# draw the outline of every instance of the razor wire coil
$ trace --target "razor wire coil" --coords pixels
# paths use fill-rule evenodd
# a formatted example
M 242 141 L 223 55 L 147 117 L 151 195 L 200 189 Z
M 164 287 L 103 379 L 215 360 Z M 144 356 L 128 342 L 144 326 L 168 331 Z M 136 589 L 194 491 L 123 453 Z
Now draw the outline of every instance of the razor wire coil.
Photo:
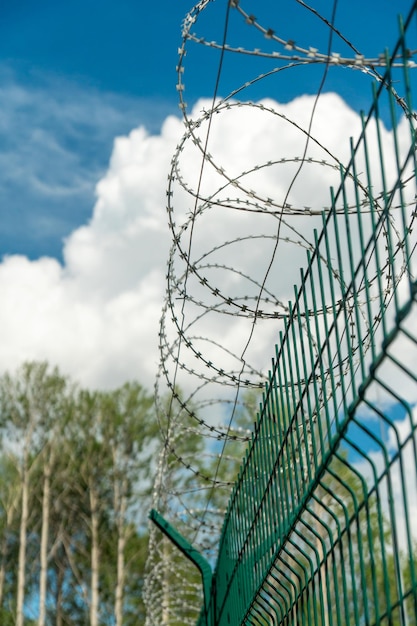
M 177 89 L 185 130 L 172 158 L 166 195 L 168 223 L 173 239 L 167 266 L 167 292 L 160 323 L 160 365 L 155 387 L 163 444 L 154 487 L 154 505 L 213 559 L 226 505 L 208 507 L 194 496 L 198 493 L 223 489 L 226 495 L 235 479 L 222 479 L 209 461 L 218 458 L 224 467 L 243 456 L 253 436 L 229 420 L 237 408 L 245 411 L 246 400 L 241 390 L 263 389 L 269 378 L 264 365 L 242 357 L 242 345 L 220 341 L 222 333 L 208 334 L 218 324 L 224 324 L 224 339 L 233 335 L 233 320 L 246 322 L 248 328 L 263 330 L 266 324 L 273 324 L 276 336 L 293 314 L 287 291 L 283 297 L 269 282 L 264 286 L 262 268 L 255 276 L 249 272 L 259 268 L 241 263 L 251 245 L 259 249 L 261 258 L 267 242 L 277 244 L 279 249 L 300 250 L 311 257 L 318 252 L 315 232 L 331 215 L 341 220 L 354 220 L 357 213 L 373 215 L 378 231 L 372 244 L 376 248 L 393 250 L 372 276 L 364 271 L 359 284 L 349 284 L 323 254 L 320 270 L 329 274 L 339 295 L 331 304 L 307 307 L 300 313 L 302 333 L 308 338 L 321 372 L 316 379 L 328 381 L 329 388 L 321 390 L 323 407 L 342 385 L 354 362 L 359 369 L 363 356 L 371 347 L 380 320 L 377 313 L 371 322 L 367 311 L 376 301 L 386 308 L 410 263 L 403 240 L 414 227 L 416 192 L 409 192 L 415 176 L 405 169 L 400 185 L 382 181 L 380 187 L 370 188 L 367 177 L 343 165 L 347 161 L 306 130 L 306 120 L 291 119 L 275 103 L 244 100 L 246 91 L 286 70 L 323 65 L 361 72 L 389 90 L 396 105 L 413 125 L 415 116 L 396 86 L 384 84 L 383 72 L 388 63 L 387 52 L 369 58 L 362 54 L 323 16 L 317 16 L 352 52 L 351 56 L 321 53 L 317 48 L 297 45 L 295 39 L 281 38 L 276 30 L 263 24 L 238 0 L 231 0 L 230 7 L 244 25 L 276 48 L 270 50 L 217 43 L 194 32 L 202 15 L 211 8 L 212 0 L 201 0 L 183 21 L 182 42 L 179 49 Z M 311 145 L 305 157 L 285 154 L 241 166 L 223 162 L 212 148 L 207 128 L 230 115 L 236 116 L 242 111 L 271 118 Z M 187 54 L 194 45 L 239 56 L 277 62 L 278 67 L 262 71 L 215 102 L 196 116 L 184 100 Z M 171 590 L 181 587 L 187 576 L 167 552 L 164 541 L 152 529 L 146 588 L 147 624 L 176 623 L 184 607 L 171 607 L 165 587 L 175 570 L 177 579 Z M 264 190 L 266 177 L 257 179 L 260 175 L 289 170 L 282 178 L 285 182 L 300 165 L 304 174 L 315 167 L 331 172 L 335 187 L 341 179 L 345 190 L 351 184 L 350 196 L 334 202 L 303 204 L 280 188 Z M 319 318 L 322 329 L 336 309 L 347 321 L 340 338 L 349 335 L 350 354 L 335 356 L 326 364 L 326 349 L 312 333 L 313 320 Z M 182 449 L 185 438 L 203 438 L 207 443 L 199 458 L 187 458 Z M 414 69 L 414 48 L 389 59 L 391 70 Z M 250 230 L 254 223 L 248 220 L 248 232 L 235 232 L 236 222 L 244 217 L 265 219 L 265 226 L 255 233 Z M 194 615 L 201 602 L 197 584 L 186 608 Z M 224 219 L 231 232 L 213 234 L 209 224 Z M 405 207 L 410 219 L 405 233 L 398 225 L 398 216 Z M 306 378 L 299 372 L 298 385 L 305 388 L 315 384 L 315 373 Z M 204 166 L 201 186 L 195 182 L 195 163 Z M 214 453 L 209 441 L 222 441 L 223 453 Z M 270 225 L 278 221 L 282 226 L 278 240 Z M 314 219 L 312 228 L 297 225 L 297 220 Z M 299 436 L 299 447 L 307 442 L 307 432 Z M 226 449 L 232 444 L 236 446 L 231 456 Z M 377 289 L 383 275 L 384 289 Z M 167 392 L 171 398 L 167 412 Z M 206 225 L 210 235 L 204 236 Z

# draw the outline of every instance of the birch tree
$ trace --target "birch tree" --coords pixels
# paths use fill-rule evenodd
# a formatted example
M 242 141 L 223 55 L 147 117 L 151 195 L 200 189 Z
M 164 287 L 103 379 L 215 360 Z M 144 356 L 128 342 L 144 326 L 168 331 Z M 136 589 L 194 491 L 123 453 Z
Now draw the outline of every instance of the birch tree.
M 71 381 L 43 363 L 27 363 L 14 374 L 0 376 L 0 470 L 0 600 L 7 595 L 7 609 L 0 618 L 1 625 L 69 626 L 78 624 L 128 626 L 145 622 L 141 594 L 146 556 L 146 525 L 152 461 L 156 447 L 152 397 L 137 383 L 129 383 L 111 392 L 75 389 Z
M 27 534 L 30 513 L 29 505 L 31 473 L 44 444 L 44 434 L 53 420 L 57 418 L 65 380 L 59 376 L 56 369 L 51 371 L 46 363 L 25 363 L 14 377 L 7 373 L 0 379 L 0 421 L 3 433 L 3 438 L 19 459 L 18 464 L 20 483 L 20 509 L 19 550 L 17 574 L 16 626 L 23 626 L 24 616 Z M 45 582 L 43 578 L 41 589 L 42 593 Z M 47 533 L 42 539 L 47 543 Z M 46 544 L 42 548 L 46 551 Z
M 0 459 L 0 474 L 1 478 L 0 485 L 0 617 L 9 610 L 4 605 L 5 597 L 10 595 L 6 586 L 6 572 L 10 570 L 13 565 L 13 558 L 12 548 L 13 538 L 18 520 L 20 493 L 20 484 L 17 459 L 13 454 L 7 453 L 3 450 Z
M 103 434 L 109 444 L 111 464 L 110 475 L 113 504 L 114 524 L 117 540 L 115 597 L 114 602 L 114 617 L 116 626 L 122 626 L 124 614 L 124 598 L 127 574 L 126 554 L 127 542 L 134 537 L 137 531 L 131 521 L 133 512 L 138 515 L 137 503 L 141 502 L 143 511 L 143 502 L 148 485 L 147 480 L 153 452 L 152 443 L 156 427 L 153 413 L 153 400 L 138 383 L 126 383 L 123 387 L 111 393 L 102 395 L 102 406 Z
M 146 519 L 146 509 L 144 505 L 145 492 L 150 488 L 149 465 L 155 446 L 151 444 L 155 436 L 156 425 L 152 415 L 153 409 L 153 398 L 137 383 L 127 383 L 120 388 L 110 392 L 80 391 L 76 402 L 75 418 L 70 427 L 71 432 L 67 437 L 73 460 L 77 465 L 77 485 L 80 513 L 88 535 L 86 539 L 89 551 L 89 589 L 88 598 L 90 626 L 99 626 L 101 613 L 111 609 L 117 626 L 125 623 L 125 592 L 132 561 L 127 562 L 127 554 L 132 552 L 134 545 L 142 546 L 137 528 L 144 526 Z M 106 587 L 105 576 L 113 581 Z

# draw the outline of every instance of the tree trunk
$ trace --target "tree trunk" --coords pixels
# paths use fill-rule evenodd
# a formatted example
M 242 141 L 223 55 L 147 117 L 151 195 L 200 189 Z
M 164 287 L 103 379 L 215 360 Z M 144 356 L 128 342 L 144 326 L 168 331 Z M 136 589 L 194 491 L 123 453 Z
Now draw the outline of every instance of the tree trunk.
M 26 467 L 23 471 L 22 492 L 22 508 L 20 528 L 19 541 L 18 569 L 17 586 L 16 617 L 16 626 L 23 626 L 24 622 L 24 616 L 23 612 L 25 589 L 26 548 L 27 536 L 28 514 L 29 481 L 29 473 Z
M 91 527 L 91 539 L 92 543 L 91 550 L 91 592 L 90 615 L 90 626 L 98 626 L 99 593 L 99 538 L 98 527 L 99 523 L 98 514 L 98 499 L 94 487 L 90 481 L 90 489 Z
M 44 485 L 42 503 L 42 527 L 41 534 L 40 557 L 40 569 L 39 592 L 39 609 L 38 626 L 45 626 L 46 612 L 47 571 L 48 550 L 49 528 L 50 502 L 50 475 L 51 473 L 50 462 L 46 459 L 44 470 Z
M 2 608 L 3 602 L 4 585 L 5 579 L 6 561 L 7 541 L 6 537 L 7 529 L 7 525 L 2 539 L 1 553 L 0 572 L 0 609 Z
M 117 548 L 117 579 L 115 595 L 115 616 L 116 626 L 122 626 L 123 616 L 123 601 L 124 593 L 125 571 L 125 547 L 126 543 L 125 518 L 127 502 L 124 488 L 120 500 L 120 508 L 119 508 L 117 525 L 118 529 Z
M 59 562 L 57 569 L 57 573 L 56 574 L 57 578 L 56 585 L 56 592 L 55 596 L 56 600 L 55 605 L 55 610 L 56 618 L 55 622 L 56 626 L 63 626 L 62 604 L 63 592 L 64 573 L 64 569 Z
M 6 509 L 6 522 L 3 534 L 1 548 L 0 575 L 0 609 L 2 608 L 3 604 L 4 588 L 6 571 L 7 557 L 8 546 L 7 543 L 7 534 L 8 530 L 11 526 L 14 514 L 14 502 L 11 508 Z

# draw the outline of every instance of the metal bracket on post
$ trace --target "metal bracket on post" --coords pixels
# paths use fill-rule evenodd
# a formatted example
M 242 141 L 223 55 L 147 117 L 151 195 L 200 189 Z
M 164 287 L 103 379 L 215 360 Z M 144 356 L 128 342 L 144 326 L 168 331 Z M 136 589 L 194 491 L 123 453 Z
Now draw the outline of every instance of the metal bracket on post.
M 171 541 L 201 572 L 202 578 L 204 602 L 205 620 L 206 626 L 211 626 L 209 620 L 210 608 L 213 574 L 211 566 L 198 550 L 193 547 L 189 542 L 154 509 L 150 511 L 149 517 L 155 524 Z

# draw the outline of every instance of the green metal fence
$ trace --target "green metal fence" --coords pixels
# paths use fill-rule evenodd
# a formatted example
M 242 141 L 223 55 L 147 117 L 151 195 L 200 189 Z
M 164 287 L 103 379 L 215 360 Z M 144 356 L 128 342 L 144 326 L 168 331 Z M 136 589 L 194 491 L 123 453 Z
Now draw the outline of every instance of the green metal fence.
M 362 624 L 417 625 L 417 408 L 417 286 L 413 254 L 416 243 L 416 121 L 411 100 L 410 65 L 406 36 L 416 25 L 415 5 L 391 54 L 386 54 L 386 71 L 374 88 L 373 101 L 359 140 L 351 145 L 351 160 L 340 172 L 340 187 L 331 191 L 332 211 L 323 217 L 323 231 L 315 234 L 315 252 L 308 257 L 277 347 L 252 440 L 233 491 L 223 528 L 209 609 L 203 609 L 199 624 L 357 625 Z M 392 130 L 389 151 L 381 138 L 385 131 L 381 116 Z

